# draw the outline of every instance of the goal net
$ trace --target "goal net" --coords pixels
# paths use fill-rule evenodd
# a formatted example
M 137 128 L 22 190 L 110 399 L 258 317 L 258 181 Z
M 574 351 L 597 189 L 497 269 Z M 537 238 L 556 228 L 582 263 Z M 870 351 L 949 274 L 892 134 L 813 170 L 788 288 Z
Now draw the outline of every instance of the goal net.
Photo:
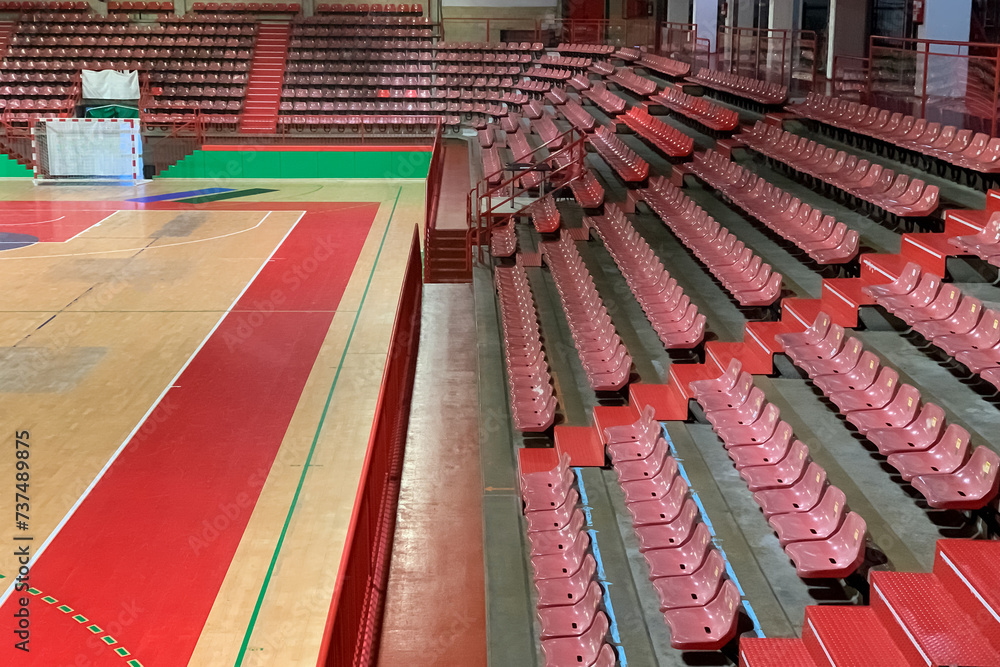
M 35 179 L 54 179 L 126 181 L 140 182 L 143 173 L 142 152 L 139 121 L 135 119 L 99 119 L 64 118 L 60 119 L 41 119 L 32 129 L 32 142 Z

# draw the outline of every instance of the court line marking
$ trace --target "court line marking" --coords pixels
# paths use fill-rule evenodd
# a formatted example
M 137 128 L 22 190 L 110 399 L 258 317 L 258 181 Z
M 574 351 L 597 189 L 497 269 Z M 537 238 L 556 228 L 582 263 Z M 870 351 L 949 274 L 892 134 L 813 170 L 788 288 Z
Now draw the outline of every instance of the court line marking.
M 276 211 L 268 211 L 262 219 L 252 226 L 241 230 L 216 236 L 169 244 L 116 249 L 110 250 L 56 254 L 15 256 L 0 256 L 0 260 L 12 261 L 19 260 L 48 259 L 54 258 L 77 257 L 111 254 L 125 252 L 134 252 L 168 248 L 219 240 L 251 231 L 261 226 L 268 216 Z M 123 211 L 119 210 L 114 212 L 99 222 L 76 235 L 73 239 L 88 230 L 100 225 L 111 217 Z M 300 211 L 299 220 L 306 212 Z
M 343 351 L 306 458 L 302 465 L 302 472 L 275 547 L 236 659 L 234 663 L 235 667 L 242 665 L 275 567 L 294 512 L 304 484 L 307 473 L 332 402 L 333 395 L 336 388 L 362 311 L 390 228 L 402 189 L 399 187 L 388 219 L 362 295 L 357 307 L 351 329 L 344 345 Z
M 15 223 L 0 223 L 0 227 L 22 226 L 26 226 L 50 223 L 59 221 L 65 219 L 65 215 L 58 218 L 50 220 L 29 222 Z M 8 216 L 9 215 L 15 212 L 8 212 Z
M 79 507 L 85 500 L 159 405 L 178 380 L 237 304 L 301 220 L 305 214 L 304 210 L 289 229 L 227 309 L 223 312 L 216 323 L 191 354 L 177 373 L 169 382 L 151 406 L 115 451 L 94 479 L 45 540 L 37 549 L 27 565 L 31 569 Z M 13 592 L 18 579 L 16 578 L 0 595 L 0 607 L 4 604 Z M 270 210 L 264 219 L 271 214 Z

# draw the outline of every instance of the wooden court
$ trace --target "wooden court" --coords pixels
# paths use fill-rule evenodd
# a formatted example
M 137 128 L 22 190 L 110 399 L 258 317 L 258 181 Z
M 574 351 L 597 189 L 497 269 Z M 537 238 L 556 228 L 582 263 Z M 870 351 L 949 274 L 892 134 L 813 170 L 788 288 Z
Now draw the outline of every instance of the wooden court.
M 424 181 L 211 181 L 162 180 L 140 187 L 34 185 L 10 181 L 0 183 L 2 241 L 32 235 L 41 241 L 0 251 L 0 422 L 10 441 L 0 459 L 0 479 L 7 480 L 0 507 L 9 522 L 6 548 L 0 550 L 5 626 L 9 629 L 22 596 L 30 609 L 30 654 L 0 643 L 0 664 L 37 665 L 313 665 L 321 643 L 365 455 L 411 237 L 424 212 Z M 269 191 L 205 203 L 131 202 L 126 200 L 215 187 Z M 20 565 L 15 551 L 26 544 L 31 557 L 28 593 L 11 590 Z M 15 434 L 25 432 L 26 458 L 17 459 Z M 18 471 L 29 484 L 21 498 L 15 498 Z M 14 527 L 16 510 L 27 516 L 22 528 Z

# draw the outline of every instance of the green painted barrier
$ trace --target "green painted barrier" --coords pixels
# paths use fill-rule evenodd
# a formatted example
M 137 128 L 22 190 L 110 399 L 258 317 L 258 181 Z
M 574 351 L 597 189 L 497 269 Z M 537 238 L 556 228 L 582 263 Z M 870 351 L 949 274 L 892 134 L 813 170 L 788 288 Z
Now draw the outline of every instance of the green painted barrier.
M 15 159 L 8 155 L 0 155 L 0 178 L 33 178 L 33 171 L 28 167 L 18 163 Z
M 237 179 L 281 179 L 288 178 L 311 179 L 385 179 L 408 178 L 423 179 L 427 177 L 431 155 L 431 151 L 209 151 L 197 150 L 160 174 L 160 178 Z

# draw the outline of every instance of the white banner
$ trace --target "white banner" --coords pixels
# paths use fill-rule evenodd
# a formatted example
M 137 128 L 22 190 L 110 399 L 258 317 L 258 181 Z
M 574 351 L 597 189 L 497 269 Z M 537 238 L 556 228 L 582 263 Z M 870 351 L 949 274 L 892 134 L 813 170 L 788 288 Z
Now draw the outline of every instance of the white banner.
M 82 98 L 88 100 L 138 100 L 140 96 L 138 73 L 135 71 L 121 72 L 113 70 L 82 70 Z

